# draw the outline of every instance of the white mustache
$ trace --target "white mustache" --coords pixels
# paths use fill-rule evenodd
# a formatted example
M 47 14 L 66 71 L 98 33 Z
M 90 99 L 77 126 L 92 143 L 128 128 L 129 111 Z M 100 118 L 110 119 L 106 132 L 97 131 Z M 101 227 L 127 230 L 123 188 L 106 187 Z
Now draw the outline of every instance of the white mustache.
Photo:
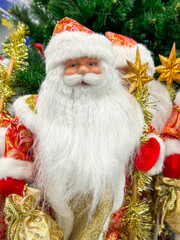
M 103 80 L 104 78 L 103 74 L 97 74 L 90 73 L 83 75 L 79 74 L 69 75 L 65 75 L 64 74 L 63 79 L 66 85 L 70 86 L 74 86 L 81 83 L 83 81 L 88 84 L 91 85 L 96 86 L 100 84 Z

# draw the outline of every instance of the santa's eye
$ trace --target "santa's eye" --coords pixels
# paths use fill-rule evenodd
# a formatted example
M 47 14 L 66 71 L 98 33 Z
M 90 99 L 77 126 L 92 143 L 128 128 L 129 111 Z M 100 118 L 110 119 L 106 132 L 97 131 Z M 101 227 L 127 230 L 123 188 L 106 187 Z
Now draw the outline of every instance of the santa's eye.
M 70 66 L 74 68 L 78 66 L 76 64 L 72 64 L 72 65 Z
M 89 63 L 89 66 L 94 66 L 96 64 L 92 62 L 93 63 Z

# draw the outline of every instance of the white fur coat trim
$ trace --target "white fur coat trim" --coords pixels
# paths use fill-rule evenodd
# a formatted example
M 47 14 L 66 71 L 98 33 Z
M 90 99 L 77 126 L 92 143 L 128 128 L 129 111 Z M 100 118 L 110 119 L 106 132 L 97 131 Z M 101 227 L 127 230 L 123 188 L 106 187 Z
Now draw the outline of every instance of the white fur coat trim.
M 111 65 L 114 66 L 114 57 L 113 55 L 111 42 L 104 36 L 99 34 L 90 34 L 83 32 L 71 32 L 65 31 L 65 32 L 58 34 L 57 34 L 53 37 L 51 39 L 45 51 L 46 61 L 46 70 L 47 72 L 61 64 L 70 59 L 74 59 L 82 57 L 88 57 L 97 58 L 104 61 L 108 62 L 110 66 Z
M 113 46 L 113 50 L 115 58 L 115 62 L 116 68 L 127 66 L 127 60 L 134 63 L 136 58 L 136 53 L 137 47 L 138 45 L 141 61 L 141 63 L 144 64 L 148 62 L 148 66 L 147 73 L 148 75 L 153 76 L 155 72 L 154 67 L 154 62 L 150 52 L 145 46 L 141 44 L 138 44 L 133 47 L 116 46 L 116 45 Z
M 163 168 L 163 165 L 165 157 L 165 145 L 162 139 L 155 134 L 151 133 L 153 134 L 148 134 L 147 138 L 148 136 L 148 138 L 152 138 L 152 137 L 156 139 L 159 142 L 160 146 L 160 152 L 159 157 L 157 161 L 153 167 L 152 166 L 151 170 L 148 171 L 150 175 L 156 175 L 161 173 Z
M 169 156 L 175 154 L 180 154 L 180 140 L 176 139 L 171 139 L 173 140 L 169 140 L 165 141 L 165 156 Z
M 14 102 L 13 107 L 15 112 L 15 116 L 19 118 L 19 121 L 23 123 L 25 127 L 31 131 L 33 133 L 35 133 L 35 129 L 36 113 L 29 108 L 28 103 L 27 105 L 25 101 L 30 95 L 27 95 L 20 97 Z
M 0 158 L 0 179 L 6 179 L 7 177 L 11 177 L 17 179 L 23 179 L 27 181 L 27 182 L 31 182 L 33 178 L 33 163 L 31 162 L 24 161 L 11 158 L 7 158 L 3 157 L 4 158 Z
M 176 96 L 175 101 L 174 101 L 176 105 L 180 106 L 180 89 L 176 94 Z

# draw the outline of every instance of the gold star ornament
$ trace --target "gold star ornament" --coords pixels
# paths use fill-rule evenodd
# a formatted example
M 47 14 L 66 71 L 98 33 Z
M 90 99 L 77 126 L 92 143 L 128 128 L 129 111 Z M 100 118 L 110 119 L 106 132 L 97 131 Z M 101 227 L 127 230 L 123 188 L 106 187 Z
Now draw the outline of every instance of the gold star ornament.
M 160 60 L 162 64 L 161 66 L 155 67 L 155 71 L 158 73 L 160 73 L 160 75 L 158 79 L 158 81 L 166 81 L 166 84 L 170 86 L 173 82 L 174 81 L 180 83 L 180 58 L 176 59 L 176 51 L 175 44 L 174 42 L 172 49 L 170 53 L 169 58 L 167 58 L 161 55 L 159 55 Z
M 134 64 L 131 62 L 127 60 L 127 63 L 129 67 L 130 73 L 124 76 L 123 78 L 129 81 L 131 84 L 129 88 L 129 92 L 132 93 L 139 89 L 142 89 L 143 86 L 149 82 L 154 79 L 154 78 L 146 74 L 147 69 L 148 65 L 148 63 L 145 63 L 143 66 L 141 63 L 139 51 L 139 48 L 137 47 L 136 55 L 136 59 Z

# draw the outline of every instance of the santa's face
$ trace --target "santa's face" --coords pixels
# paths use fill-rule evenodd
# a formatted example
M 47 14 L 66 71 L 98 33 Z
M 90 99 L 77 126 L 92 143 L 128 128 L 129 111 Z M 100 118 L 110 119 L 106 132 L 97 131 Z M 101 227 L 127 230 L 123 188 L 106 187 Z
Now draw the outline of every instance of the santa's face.
M 99 62 L 97 58 L 94 58 L 82 57 L 80 58 L 67 60 L 65 63 L 64 68 L 64 81 L 65 85 L 70 86 L 77 86 L 81 85 L 85 86 L 94 85 L 99 85 L 102 81 L 102 75 L 101 77 L 102 72 L 99 66 Z
M 64 75 L 82 74 L 85 75 L 83 74 L 91 73 L 98 74 L 102 73 L 101 70 L 98 65 L 98 59 L 96 58 L 80 57 L 82 58 L 79 58 L 71 60 L 67 60 L 65 64 L 65 68 Z

